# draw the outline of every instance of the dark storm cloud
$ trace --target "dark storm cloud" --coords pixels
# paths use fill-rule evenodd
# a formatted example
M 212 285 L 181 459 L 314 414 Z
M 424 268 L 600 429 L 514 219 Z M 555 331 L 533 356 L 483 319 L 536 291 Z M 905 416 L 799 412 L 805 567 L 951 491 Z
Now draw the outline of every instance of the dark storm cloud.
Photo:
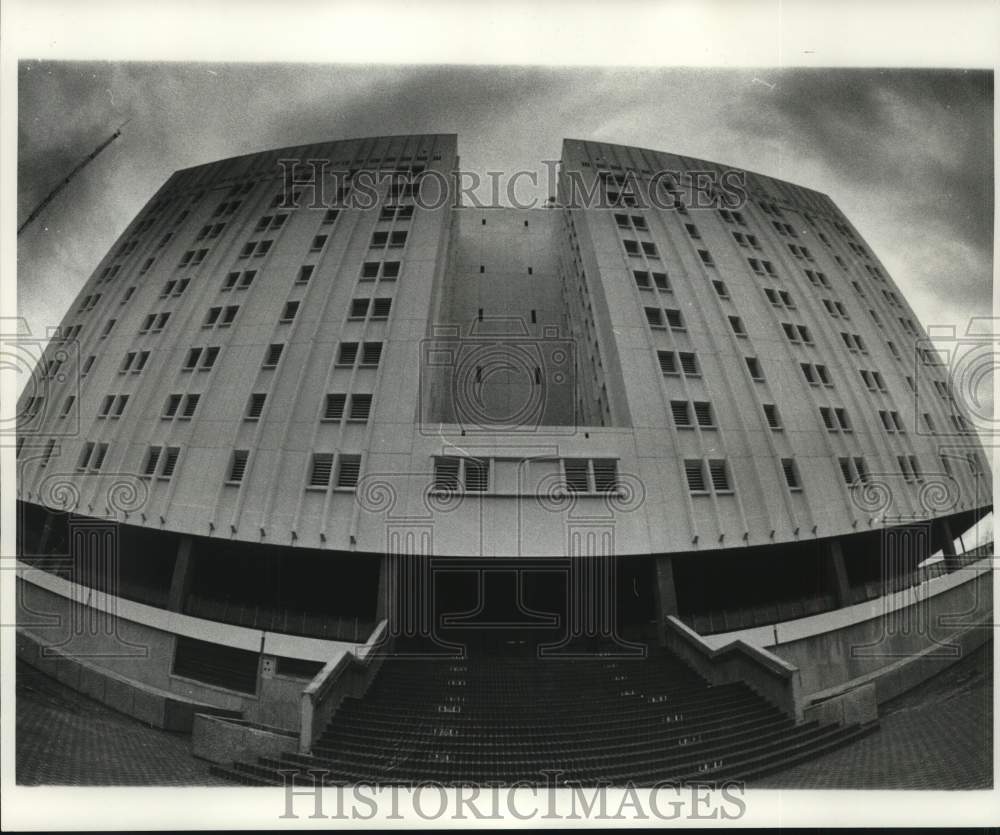
M 734 116 L 731 125 L 793 144 L 827 160 L 831 168 L 847 182 L 862 182 L 874 188 L 910 190 L 930 198 L 921 208 L 943 220 L 959 219 L 956 232 L 973 246 L 992 246 L 992 212 L 983 211 L 993 200 L 992 158 L 993 124 L 991 108 L 985 106 L 993 97 L 992 73 L 978 71 L 952 72 L 930 71 L 798 71 L 775 74 L 776 87 L 768 108 Z M 937 146 L 940 138 L 947 137 L 947 145 Z
M 647 69 L 557 69 L 504 67 L 89 63 L 23 63 L 19 73 L 18 219 L 22 220 L 48 189 L 122 122 L 131 119 L 122 136 L 73 182 L 18 241 L 19 304 L 35 333 L 59 320 L 90 273 L 127 223 L 174 170 L 256 150 L 359 136 L 424 132 L 457 133 L 463 168 L 513 171 L 558 156 L 562 137 L 571 136 L 661 149 L 750 168 L 826 192 L 842 207 L 886 264 L 923 321 L 961 322 L 990 310 L 992 242 L 992 74 L 978 72 Z
M 769 74 L 774 89 L 760 92 L 760 108 L 731 113 L 727 123 L 732 130 L 779 144 L 789 153 L 815 160 L 832 174 L 830 195 L 841 205 L 880 255 L 892 262 L 909 261 L 909 275 L 902 277 L 901 284 L 911 283 L 920 292 L 945 296 L 949 307 L 965 318 L 977 311 L 988 313 L 991 295 L 993 219 L 993 74 L 979 71 L 798 71 Z M 865 218 L 849 211 L 852 199 L 874 208 Z

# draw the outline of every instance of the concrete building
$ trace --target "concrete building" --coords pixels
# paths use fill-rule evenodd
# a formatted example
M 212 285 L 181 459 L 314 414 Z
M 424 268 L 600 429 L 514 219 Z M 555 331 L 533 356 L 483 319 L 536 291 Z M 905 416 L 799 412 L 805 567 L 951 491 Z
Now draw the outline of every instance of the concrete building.
M 65 676 L 147 718 L 205 704 L 297 730 L 302 686 L 336 653 L 365 643 L 383 619 L 391 636 L 490 634 L 495 626 L 528 629 L 559 647 L 582 635 L 629 642 L 662 634 L 670 615 L 718 645 L 737 636 L 777 652 L 779 626 L 806 643 L 792 652 L 813 696 L 883 670 L 884 661 L 815 664 L 818 641 L 854 642 L 882 603 L 904 609 L 906 589 L 934 597 L 973 594 L 969 621 L 948 633 L 972 642 L 989 603 L 977 561 L 954 540 L 992 507 L 988 466 L 943 365 L 886 269 L 828 196 L 778 179 L 672 154 L 590 141 L 564 141 L 556 205 L 542 209 L 475 208 L 426 202 L 459 164 L 455 135 L 426 135 L 338 141 L 238 157 L 175 172 L 133 221 L 84 286 L 20 403 L 21 648 L 27 655 L 47 646 L 78 662 Z M 373 209 L 357 206 L 366 172 L 395 172 Z M 322 177 L 301 165 L 295 194 L 285 189 L 285 172 L 292 160 L 329 160 Z M 73 605 L 109 615 L 104 633 L 74 627 Z M 907 636 L 905 653 L 922 653 L 926 643 Z

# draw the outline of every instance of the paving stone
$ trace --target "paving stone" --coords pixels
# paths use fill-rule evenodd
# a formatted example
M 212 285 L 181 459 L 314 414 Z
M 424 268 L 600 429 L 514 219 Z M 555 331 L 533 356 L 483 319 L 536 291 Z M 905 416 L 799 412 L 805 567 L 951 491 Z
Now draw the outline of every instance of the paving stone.
M 750 788 L 797 789 L 984 789 L 992 787 L 992 643 L 987 644 L 937 677 L 883 706 L 879 731 L 855 743 L 817 759 L 753 782 Z M 20 661 L 17 665 L 16 744 L 16 780 L 21 785 L 213 785 L 233 785 L 208 773 L 208 764 L 192 757 L 190 736 L 155 729 L 69 688 Z
M 19 661 L 17 665 L 16 702 L 16 782 L 21 785 L 116 786 L 138 785 L 151 786 L 229 786 L 233 785 L 209 774 L 208 764 L 191 756 L 191 736 L 166 732 L 120 713 L 66 686 Z
M 992 788 L 992 757 L 993 649 L 991 641 L 941 674 L 882 706 L 879 729 L 873 734 L 851 745 L 811 761 L 754 781 L 749 788 L 788 789 L 908 789 L 947 790 Z

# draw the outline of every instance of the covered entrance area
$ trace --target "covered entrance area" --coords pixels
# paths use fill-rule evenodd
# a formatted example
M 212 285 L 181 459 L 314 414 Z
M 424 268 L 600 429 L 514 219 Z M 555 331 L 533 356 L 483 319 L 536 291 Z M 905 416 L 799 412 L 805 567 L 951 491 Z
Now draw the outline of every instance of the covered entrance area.
M 640 639 L 654 637 L 653 560 L 636 557 L 556 558 L 546 559 L 488 558 L 387 557 L 386 564 L 390 579 L 386 589 L 385 615 L 397 644 L 419 646 L 433 654 L 467 650 L 508 654 L 517 652 L 564 655 L 592 655 L 596 649 L 626 653 L 641 652 Z

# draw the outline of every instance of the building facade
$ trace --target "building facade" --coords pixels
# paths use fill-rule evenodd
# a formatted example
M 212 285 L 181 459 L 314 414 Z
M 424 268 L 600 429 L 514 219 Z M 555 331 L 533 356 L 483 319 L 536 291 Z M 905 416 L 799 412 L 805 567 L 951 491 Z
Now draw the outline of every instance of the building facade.
M 258 153 L 179 171 L 154 195 L 88 280 L 21 400 L 18 446 L 22 557 L 27 593 L 60 596 L 79 588 L 112 591 L 122 619 L 154 631 L 164 660 L 149 681 L 205 701 L 223 691 L 261 694 L 262 657 L 292 678 L 328 657 L 330 642 L 362 642 L 383 617 L 402 635 L 437 629 L 449 612 L 467 627 L 573 610 L 575 589 L 586 588 L 588 631 L 641 635 L 675 614 L 704 634 L 782 622 L 848 607 L 927 576 L 926 558 L 942 550 L 946 571 L 963 564 L 953 540 L 992 507 L 988 466 L 949 378 L 906 300 L 860 235 L 826 195 L 769 177 L 663 152 L 578 140 L 564 141 L 557 199 L 546 209 L 474 208 L 434 199 L 459 165 L 455 135 L 425 135 L 348 140 Z M 86 525 L 113 530 L 114 558 L 81 535 Z

